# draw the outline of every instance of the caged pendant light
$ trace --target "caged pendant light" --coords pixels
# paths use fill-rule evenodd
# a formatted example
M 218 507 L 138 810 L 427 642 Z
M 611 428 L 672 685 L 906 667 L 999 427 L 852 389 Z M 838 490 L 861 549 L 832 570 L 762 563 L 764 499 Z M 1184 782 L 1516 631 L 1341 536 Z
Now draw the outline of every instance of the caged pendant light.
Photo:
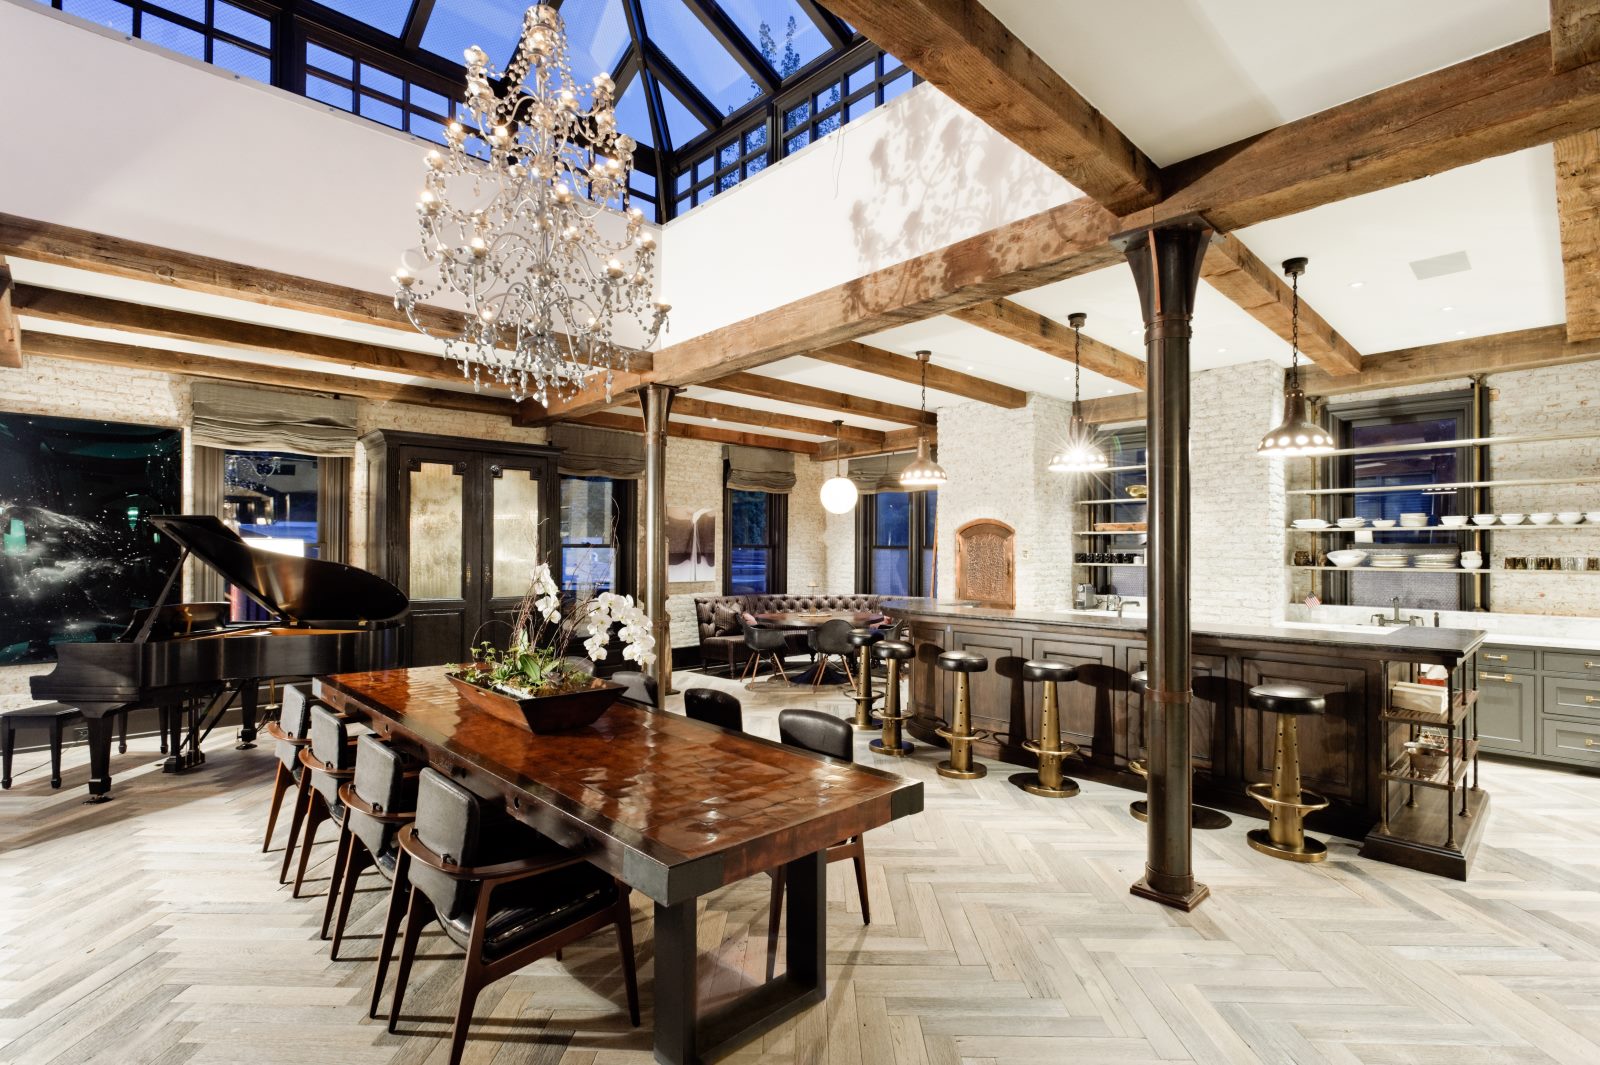
M 944 469 L 932 458 L 925 430 L 919 430 L 916 456 L 910 464 L 903 470 L 899 479 L 901 485 L 908 488 L 936 488 L 947 483 L 948 477 Z M 920 410 L 926 412 L 926 375 L 931 352 L 927 350 L 921 350 L 915 353 L 921 364 L 921 393 Z
M 1068 320 L 1074 332 L 1074 396 L 1071 415 L 1064 445 L 1051 458 L 1047 469 L 1060 473 L 1084 473 L 1104 470 L 1110 465 L 1099 443 L 1097 431 L 1086 422 L 1081 413 L 1080 383 L 1081 375 L 1081 330 L 1086 321 L 1086 313 L 1076 312 L 1069 315 Z
M 1299 318 L 1298 279 L 1305 271 L 1308 261 L 1304 256 L 1286 260 L 1283 264 L 1284 273 L 1291 279 L 1293 290 L 1291 329 L 1291 366 L 1286 379 L 1284 394 L 1284 421 L 1264 436 L 1258 448 L 1258 454 L 1269 457 L 1303 456 L 1324 454 L 1334 449 L 1333 438 L 1329 432 L 1311 420 L 1308 413 L 1306 397 L 1298 381 L 1298 352 Z
M 836 471 L 833 477 L 824 482 L 820 490 L 821 503 L 829 513 L 838 514 L 849 513 L 857 504 L 859 492 L 854 482 L 842 473 L 842 462 L 836 450 Z M 841 418 L 833 421 L 836 432 L 835 440 L 837 449 L 843 422 Z

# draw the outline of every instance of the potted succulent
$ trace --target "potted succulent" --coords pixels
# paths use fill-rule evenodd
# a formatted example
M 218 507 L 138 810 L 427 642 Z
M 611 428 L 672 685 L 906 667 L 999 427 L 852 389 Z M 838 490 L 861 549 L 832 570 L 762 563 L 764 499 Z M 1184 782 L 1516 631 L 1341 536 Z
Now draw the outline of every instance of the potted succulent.
M 616 700 L 622 686 L 593 677 L 580 663 L 563 656 L 562 651 L 579 633 L 585 633 L 584 648 L 593 660 L 604 656 L 612 627 L 616 627 L 624 658 L 648 669 L 656 657 L 649 619 L 631 597 L 608 592 L 579 599 L 564 609 L 560 591 L 547 564 L 538 565 L 503 648 L 486 641 L 474 647 L 474 660 L 451 667 L 446 675 L 466 702 L 495 716 L 535 732 L 557 732 L 593 724 Z

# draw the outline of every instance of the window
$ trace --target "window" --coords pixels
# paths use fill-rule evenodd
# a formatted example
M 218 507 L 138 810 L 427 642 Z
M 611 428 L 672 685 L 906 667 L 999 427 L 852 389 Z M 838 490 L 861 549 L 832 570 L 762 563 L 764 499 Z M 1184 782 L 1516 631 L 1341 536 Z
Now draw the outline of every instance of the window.
M 273 30 L 271 20 L 252 8 L 219 0 L 52 0 L 48 6 L 189 57 L 222 67 L 240 76 L 264 82 L 272 81 Z
M 775 594 L 783 592 L 787 587 L 786 552 L 787 497 L 781 494 L 734 489 L 726 491 L 726 516 L 724 587 L 726 595 Z
M 1129 487 L 1147 484 L 1146 457 L 1146 431 L 1142 426 L 1110 433 L 1103 441 L 1112 472 L 1097 477 L 1082 497 L 1126 501 L 1103 507 L 1081 507 L 1079 518 L 1087 522 L 1148 522 L 1148 507 L 1128 494 Z M 1082 551 L 1092 554 L 1132 554 L 1140 565 L 1117 565 L 1078 570 L 1083 580 L 1094 584 L 1104 594 L 1114 594 L 1127 598 L 1146 598 L 1148 593 L 1146 561 L 1148 537 L 1144 532 L 1115 536 L 1079 537 L 1076 542 Z
M 321 462 L 317 457 L 280 452 L 228 451 L 223 456 L 222 519 L 251 544 L 291 556 L 317 558 L 328 555 L 321 512 L 323 492 Z M 235 621 L 265 620 L 266 612 L 229 584 L 225 590 Z
M 869 594 L 904 596 L 936 596 L 937 490 L 915 492 L 890 491 L 864 495 L 858 509 L 857 585 L 860 590 Z
M 1440 515 L 1472 513 L 1472 492 L 1466 489 L 1440 489 L 1431 486 L 1469 480 L 1466 451 L 1447 442 L 1478 435 L 1472 431 L 1470 393 L 1457 392 L 1426 397 L 1348 405 L 1330 410 L 1340 447 L 1357 448 L 1439 443 L 1437 448 L 1338 456 L 1329 460 L 1331 486 L 1356 492 L 1308 497 L 1319 502 L 1317 515 L 1331 520 L 1349 516 L 1398 519 L 1404 513 L 1426 513 L 1429 525 L 1437 526 Z M 1404 608 L 1432 610 L 1471 609 L 1472 581 L 1455 572 L 1427 573 L 1407 566 L 1396 570 L 1361 569 L 1326 573 L 1325 598 L 1331 602 L 1388 608 L 1397 596 Z M 1370 531 L 1372 543 L 1359 545 L 1371 555 L 1413 555 L 1428 551 L 1453 550 L 1461 543 L 1458 534 L 1433 530 L 1405 530 L 1397 528 Z M 1342 535 L 1318 536 L 1318 550 L 1327 550 L 1332 543 L 1349 546 Z
M 560 528 L 561 548 L 560 581 L 565 595 L 581 597 L 607 591 L 631 593 L 634 585 L 634 482 L 620 479 L 563 475 L 560 479 Z
M 463 109 L 442 91 L 411 81 L 372 61 L 370 57 L 351 54 L 357 50 L 309 39 L 304 49 L 305 95 L 321 102 L 438 143 L 445 143 L 444 127 L 449 118 Z

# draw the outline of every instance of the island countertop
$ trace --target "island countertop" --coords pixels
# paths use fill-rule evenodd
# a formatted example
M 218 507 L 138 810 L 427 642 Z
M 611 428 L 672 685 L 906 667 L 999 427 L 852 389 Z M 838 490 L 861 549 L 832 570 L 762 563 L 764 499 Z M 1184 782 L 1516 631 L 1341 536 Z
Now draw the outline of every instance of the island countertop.
M 1396 658 L 1415 656 L 1454 665 L 1481 646 L 1489 634 L 1480 630 L 1415 626 L 1378 627 L 1333 625 L 1324 627 L 1302 623 L 1291 626 L 1220 624 L 1200 620 L 1193 627 L 1194 637 L 1222 641 L 1233 639 L 1282 643 L 1312 643 Z M 1062 625 L 1106 630 L 1130 637 L 1144 636 L 1148 619 L 1142 615 L 1119 617 L 1108 613 L 1048 607 L 1010 608 L 927 598 L 891 597 L 881 599 L 880 608 L 890 615 Z

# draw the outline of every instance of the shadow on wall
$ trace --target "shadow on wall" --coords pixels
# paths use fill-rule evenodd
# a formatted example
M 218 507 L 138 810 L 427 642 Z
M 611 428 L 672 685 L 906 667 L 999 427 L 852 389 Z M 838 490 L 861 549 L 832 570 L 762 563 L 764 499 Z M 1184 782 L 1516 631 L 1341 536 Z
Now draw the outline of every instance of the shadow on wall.
M 920 86 L 882 114 L 883 130 L 868 154 L 872 179 L 868 195 L 852 204 L 850 215 L 859 260 L 873 270 L 989 230 L 1014 219 L 1077 197 L 1073 186 L 952 103 L 931 86 Z

